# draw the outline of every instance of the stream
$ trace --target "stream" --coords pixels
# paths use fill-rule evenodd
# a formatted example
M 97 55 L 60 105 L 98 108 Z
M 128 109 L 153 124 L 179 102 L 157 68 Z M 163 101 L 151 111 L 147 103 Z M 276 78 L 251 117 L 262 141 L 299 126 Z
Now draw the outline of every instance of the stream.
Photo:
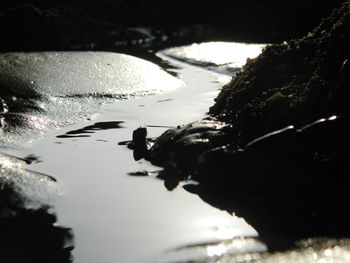
M 169 192 L 152 172 L 160 169 L 143 160 L 135 162 L 132 151 L 125 146 L 117 144 L 123 141 L 131 140 L 132 131 L 142 125 L 148 128 L 148 137 L 156 137 L 170 127 L 188 123 L 203 118 L 222 86 L 230 80 L 230 73 L 235 72 L 240 65 L 234 65 L 227 71 L 223 70 L 224 60 L 217 68 L 207 62 L 202 65 L 195 60 L 181 61 L 176 58 L 176 52 L 171 55 L 167 50 L 156 55 L 174 67 L 170 70 L 186 84 L 179 88 L 153 95 L 117 101 L 105 105 L 89 120 L 50 131 L 39 140 L 35 140 L 25 147 L 9 149 L 4 152 L 19 157 L 32 156 L 37 161 L 30 165 L 31 170 L 53 176 L 59 182 L 61 194 L 54 202 L 54 209 L 58 219 L 57 225 L 72 228 L 74 235 L 74 248 L 72 252 L 75 263 L 146 262 L 206 262 L 225 253 L 261 252 L 266 250 L 266 246 L 255 239 L 257 232 L 242 219 L 210 206 L 204 202 L 197 196 L 187 192 L 181 186 Z M 150 176 L 131 176 L 130 173 L 147 170 Z

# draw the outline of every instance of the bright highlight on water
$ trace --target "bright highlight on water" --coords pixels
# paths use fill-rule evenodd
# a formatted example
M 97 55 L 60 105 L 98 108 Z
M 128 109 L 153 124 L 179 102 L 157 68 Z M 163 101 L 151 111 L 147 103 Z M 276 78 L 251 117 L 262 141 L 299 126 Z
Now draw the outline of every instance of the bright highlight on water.
M 198 65 L 209 67 L 209 68 L 215 66 L 214 70 L 221 71 L 227 71 L 231 72 L 234 69 L 238 70 L 240 68 L 246 63 L 247 58 L 254 58 L 259 55 L 262 51 L 266 44 L 251 44 L 231 42 L 203 42 L 205 43 L 195 44 L 166 49 L 163 53 L 168 56 L 187 62 Z M 220 68 L 220 66 L 224 66 L 229 69 Z

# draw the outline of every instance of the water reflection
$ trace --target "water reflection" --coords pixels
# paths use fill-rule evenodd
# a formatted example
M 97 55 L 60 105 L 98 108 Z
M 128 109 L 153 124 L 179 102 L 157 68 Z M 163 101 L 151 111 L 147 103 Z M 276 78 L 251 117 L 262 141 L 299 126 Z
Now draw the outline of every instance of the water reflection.
M 349 262 L 350 258 L 349 239 L 314 238 L 310 238 L 297 243 L 295 249 L 274 253 L 242 254 L 234 255 L 226 254 L 213 261 L 214 263 L 233 262 L 244 262 L 267 263 L 292 262 L 324 263 L 332 263 L 330 262 L 344 263 Z
M 27 164 L 38 163 L 42 162 L 42 161 L 39 156 L 37 156 L 34 154 L 30 154 L 21 159 L 24 160 Z
M 118 129 L 123 128 L 122 123 L 125 123 L 122 121 L 112 121 L 108 122 L 99 122 L 95 123 L 92 125 L 87 126 L 80 129 L 70 131 L 64 134 L 65 135 L 59 135 L 55 137 L 60 138 L 70 138 L 85 137 L 89 137 L 91 136 L 87 134 L 92 134 L 96 132 L 97 131 L 113 129 Z
M 218 242 L 193 244 L 179 247 L 167 251 L 155 262 L 159 263 L 182 262 L 213 262 L 220 258 L 221 256 L 226 255 L 259 255 L 257 254 L 266 251 L 266 246 L 257 239 L 250 237 L 242 238 L 244 237 L 240 237 Z M 249 262 L 247 261 L 238 261 L 241 262 Z

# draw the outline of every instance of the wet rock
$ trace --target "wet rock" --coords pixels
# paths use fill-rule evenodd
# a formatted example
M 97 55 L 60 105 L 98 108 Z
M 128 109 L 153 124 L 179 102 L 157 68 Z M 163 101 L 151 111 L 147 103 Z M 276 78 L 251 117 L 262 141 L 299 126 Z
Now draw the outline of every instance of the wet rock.
M 128 175 L 133 176 L 139 177 L 146 176 L 157 175 L 159 171 L 155 171 L 139 170 L 141 171 L 129 172 L 128 171 Z
M 272 250 L 288 248 L 295 240 L 310 236 L 337 236 L 341 237 L 350 235 L 349 216 L 343 211 L 343 207 L 347 207 L 349 202 L 346 196 L 348 170 L 345 159 L 348 143 L 346 123 L 346 119 L 333 116 L 318 120 L 300 128 L 291 126 L 270 133 L 265 135 L 237 148 L 235 144 L 227 140 L 214 145 L 206 141 L 206 146 L 200 145 L 201 150 L 205 147 L 204 151 L 188 151 L 188 146 L 197 149 L 196 140 L 192 141 L 187 138 L 197 138 L 187 129 L 182 130 L 179 137 L 175 139 L 171 136 L 166 137 L 170 146 L 174 139 L 179 147 L 164 148 L 169 156 L 166 162 L 162 159 L 164 168 L 159 177 L 164 180 L 165 187 L 169 190 L 173 190 L 181 181 L 194 180 L 199 183 L 183 187 L 187 190 L 198 195 L 205 201 L 216 207 L 232 212 L 241 217 L 257 229 L 261 238 Z M 206 122 L 201 128 L 202 123 L 198 122 L 192 132 L 209 130 Z M 181 135 L 185 137 L 188 144 L 182 149 Z M 156 139 L 154 146 L 150 150 L 151 154 L 159 145 Z M 170 130 L 162 136 L 174 134 L 174 130 Z M 232 127 L 228 126 L 227 131 L 232 132 Z
M 169 161 L 164 168 L 159 174 L 157 177 L 160 179 L 164 180 L 164 185 L 167 190 L 170 191 L 174 190 L 179 184 L 181 181 L 186 179 L 187 175 L 183 173 L 183 171 L 178 168 L 176 163 L 171 161 Z
M 243 147 L 237 149 L 233 143 L 207 151 L 200 155 L 197 162 L 198 175 L 196 175 L 197 180 L 204 182 L 205 178 L 214 178 L 210 174 L 219 174 L 213 180 L 225 180 L 225 178 L 233 184 L 241 186 L 246 185 L 253 192 L 257 190 L 253 186 L 266 189 L 270 186 L 273 188 L 283 189 L 285 187 L 296 187 L 299 185 L 312 184 L 317 182 L 315 175 L 321 177 L 324 172 L 322 169 L 336 159 L 341 162 L 341 156 L 345 154 L 347 138 L 345 130 L 346 120 L 333 116 L 329 118 L 324 118 L 303 127 L 299 128 L 291 126 L 272 132 L 250 142 Z M 224 175 L 228 172 L 235 174 L 232 178 Z M 340 174 L 345 174 L 341 170 L 337 177 L 339 179 Z
M 350 236 L 349 215 L 342 209 L 350 204 L 346 196 L 348 168 L 347 164 L 349 139 L 347 133 L 348 112 L 346 91 L 350 85 L 349 78 L 347 77 L 350 39 L 349 29 L 350 19 L 350 1 L 346 1 L 339 9 L 335 9 L 330 17 L 324 19 L 318 27 L 303 38 L 286 41 L 280 44 L 267 46 L 257 58 L 249 60 L 239 73 L 222 90 L 210 110 L 210 120 L 205 120 L 167 131 L 156 140 L 154 145 L 149 149 L 149 159 L 152 163 L 165 167 L 170 163 L 169 176 L 163 175 L 164 179 L 171 178 L 169 190 L 177 185 L 178 181 L 192 179 L 200 183 L 189 188 L 191 192 L 198 194 L 203 200 L 217 207 L 227 210 L 245 218 L 258 232 L 270 249 L 283 249 L 292 245 L 295 240 L 311 236 Z
M 182 126 L 178 126 L 177 128 L 169 130 L 155 140 L 154 145 L 149 149 L 148 158 L 153 163 L 156 165 L 165 166 L 170 161 L 174 162 L 180 169 L 184 171 L 184 174 L 191 174 L 193 171 L 193 165 L 196 161 L 198 157 L 198 154 L 219 146 L 229 143 L 231 134 L 231 125 L 211 119 L 207 119 Z
M 134 150 L 134 159 L 137 161 L 143 158 L 147 158 L 148 156 L 148 149 L 146 137 L 147 137 L 147 129 L 143 127 L 141 127 L 133 131 L 132 142 L 133 142 Z

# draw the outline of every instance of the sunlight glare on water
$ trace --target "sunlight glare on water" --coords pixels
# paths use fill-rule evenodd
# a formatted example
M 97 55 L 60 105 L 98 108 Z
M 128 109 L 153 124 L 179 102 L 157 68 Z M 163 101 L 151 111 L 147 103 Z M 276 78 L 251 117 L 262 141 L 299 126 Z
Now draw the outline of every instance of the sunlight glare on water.
M 165 54 L 173 57 L 182 59 L 183 60 L 187 60 L 193 63 L 199 64 L 210 63 L 214 64 L 219 65 L 229 64 L 235 67 L 242 67 L 246 62 L 247 58 L 254 58 L 259 55 L 266 44 L 251 44 L 231 42 L 203 42 L 205 43 L 195 44 L 173 48 L 168 49 L 164 51 Z
M 235 220 L 232 220 L 232 216 L 227 213 L 223 213 L 222 217 L 214 217 L 216 216 L 201 218 L 197 223 L 198 227 L 202 228 L 203 230 L 206 229 L 210 231 L 212 237 L 220 240 L 229 239 L 240 236 L 247 235 L 247 233 L 253 236 L 257 235 L 256 231 L 252 229 L 246 225 L 244 219 L 242 218 L 235 217 Z
M 221 244 L 217 245 L 213 245 L 207 246 L 207 252 L 209 257 L 218 256 L 219 256 L 227 252 L 227 247 L 225 245 Z

